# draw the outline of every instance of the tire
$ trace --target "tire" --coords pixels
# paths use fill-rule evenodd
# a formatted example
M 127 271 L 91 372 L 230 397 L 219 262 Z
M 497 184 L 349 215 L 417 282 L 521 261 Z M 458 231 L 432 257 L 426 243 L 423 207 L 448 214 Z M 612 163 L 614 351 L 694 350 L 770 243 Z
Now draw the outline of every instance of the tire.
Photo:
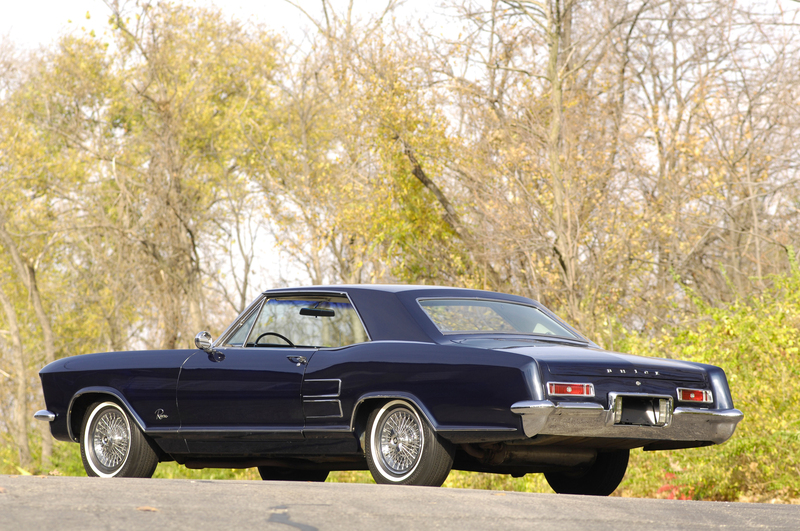
M 258 470 L 262 480 L 287 481 L 325 482 L 330 472 L 326 470 L 316 470 L 296 469 L 280 467 L 259 466 Z
M 600 496 L 607 496 L 614 492 L 624 477 L 627 468 L 629 457 L 629 449 L 598 454 L 595 462 L 592 466 L 578 474 L 564 473 L 545 473 L 545 477 L 553 490 L 560 494 L 576 494 Z
M 148 478 L 152 476 L 158 464 L 158 456 L 144 435 L 128 414 L 119 404 L 110 401 L 94 402 L 87 410 L 82 423 L 80 445 L 82 462 L 89 477 L 137 477 Z
M 369 469 L 376 483 L 427 486 L 441 486 L 446 479 L 453 465 L 454 448 L 451 443 L 438 436 L 412 405 L 403 400 L 393 400 L 371 412 L 367 424 L 368 430 L 365 442 L 365 452 Z

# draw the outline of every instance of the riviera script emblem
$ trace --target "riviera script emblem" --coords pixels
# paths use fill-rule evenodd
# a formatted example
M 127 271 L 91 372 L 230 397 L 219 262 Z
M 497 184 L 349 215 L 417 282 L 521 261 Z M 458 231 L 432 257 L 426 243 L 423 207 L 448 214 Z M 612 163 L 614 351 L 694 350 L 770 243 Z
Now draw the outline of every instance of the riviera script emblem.
M 164 413 L 166 412 L 164 410 L 159 408 L 155 411 L 155 415 L 158 420 L 162 420 L 168 418 L 168 415 Z

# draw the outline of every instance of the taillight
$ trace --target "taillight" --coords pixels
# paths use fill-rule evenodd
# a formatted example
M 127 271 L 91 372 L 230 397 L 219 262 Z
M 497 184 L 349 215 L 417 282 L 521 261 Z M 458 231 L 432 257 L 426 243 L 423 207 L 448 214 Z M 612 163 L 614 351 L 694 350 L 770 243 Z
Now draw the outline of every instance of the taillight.
M 548 382 L 548 393 L 552 396 L 580 396 L 593 397 L 595 393 L 593 384 L 589 383 L 566 383 Z
M 684 402 L 709 403 L 713 403 L 713 396 L 712 391 L 700 389 L 678 388 L 677 393 L 678 400 Z

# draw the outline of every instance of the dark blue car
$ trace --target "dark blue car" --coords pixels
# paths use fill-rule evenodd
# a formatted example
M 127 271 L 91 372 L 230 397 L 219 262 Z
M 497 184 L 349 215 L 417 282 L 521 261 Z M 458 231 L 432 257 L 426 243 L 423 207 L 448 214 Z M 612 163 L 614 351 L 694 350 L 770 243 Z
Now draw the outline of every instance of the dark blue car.
M 263 292 L 214 343 L 206 331 L 196 336 L 197 349 L 103 353 L 63 358 L 40 370 L 47 410 L 38 411 L 35 417 L 49 422 L 55 439 L 79 442 L 87 475 L 105 477 L 151 477 L 159 461 L 175 461 L 190 468 L 258 468 L 263 479 L 323 481 L 331 470 L 369 469 L 377 483 L 440 486 L 452 469 L 520 475 L 543 472 L 556 493 L 612 494 L 625 474 L 630 449 L 660 450 L 716 445 L 730 438 L 743 414 L 734 408 L 723 369 L 710 365 L 605 352 L 537 302 L 521 297 L 484 291 L 437 287 L 356 285 L 279 289 Z

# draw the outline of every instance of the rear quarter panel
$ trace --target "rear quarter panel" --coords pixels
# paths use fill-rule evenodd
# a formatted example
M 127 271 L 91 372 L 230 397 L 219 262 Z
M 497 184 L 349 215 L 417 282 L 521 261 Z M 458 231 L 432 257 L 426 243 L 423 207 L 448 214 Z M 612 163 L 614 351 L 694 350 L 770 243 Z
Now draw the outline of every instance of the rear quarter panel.
M 412 396 L 438 431 L 473 428 L 521 431 L 520 417 L 510 412 L 510 407 L 514 402 L 532 398 L 531 378 L 526 375 L 535 363 L 530 357 L 497 351 L 418 342 L 377 341 L 339 349 L 324 349 L 314 354 L 306 373 L 306 379 L 341 379 L 342 418 L 309 419 L 306 424 L 307 428 L 342 428 L 349 426 L 355 407 L 365 397 L 388 396 Z

